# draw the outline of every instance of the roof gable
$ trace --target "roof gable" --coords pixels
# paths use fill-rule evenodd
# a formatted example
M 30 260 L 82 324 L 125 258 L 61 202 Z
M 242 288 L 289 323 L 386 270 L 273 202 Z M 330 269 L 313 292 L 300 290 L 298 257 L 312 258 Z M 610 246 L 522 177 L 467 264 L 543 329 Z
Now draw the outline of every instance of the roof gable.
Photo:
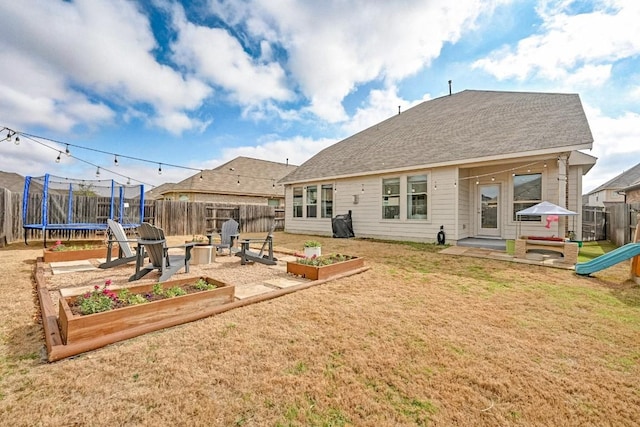
M 312 179 L 370 173 L 409 167 L 473 161 L 478 159 L 514 155 L 521 153 L 546 151 L 559 152 L 591 148 L 593 140 L 578 94 L 564 94 L 479 91 L 467 90 L 456 94 L 427 101 L 328 147 L 310 159 L 285 178 L 282 182 L 293 182 Z
M 591 194 L 608 189 L 619 190 L 624 189 L 635 184 L 636 182 L 640 181 L 640 162 L 628 170 L 622 173 L 610 180 L 593 190 L 587 194 Z

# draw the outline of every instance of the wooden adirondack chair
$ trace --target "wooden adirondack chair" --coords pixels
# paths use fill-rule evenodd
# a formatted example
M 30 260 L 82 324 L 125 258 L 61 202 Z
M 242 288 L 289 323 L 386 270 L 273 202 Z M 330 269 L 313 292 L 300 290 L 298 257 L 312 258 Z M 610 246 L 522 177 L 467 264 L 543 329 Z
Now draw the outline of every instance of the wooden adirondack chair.
M 233 219 L 229 219 L 223 223 L 222 228 L 220 234 L 220 243 L 213 243 L 213 234 L 208 235 L 209 240 L 209 244 L 216 247 L 218 253 L 222 253 L 224 249 L 228 249 L 230 255 L 237 250 L 235 247 L 235 242 L 238 238 L 239 224 Z
M 106 262 L 99 265 L 99 268 L 105 269 L 131 262 L 136 260 L 136 256 L 129 243 L 137 242 L 137 240 L 128 238 L 121 224 L 111 219 L 107 219 L 109 233 L 108 244 L 108 248 Z M 119 249 L 118 258 L 111 260 L 113 243 L 118 243 Z
M 136 251 L 136 269 L 135 274 L 130 277 L 129 281 L 138 280 L 151 271 L 157 269 L 160 273 L 160 277 L 157 282 L 163 282 L 167 280 L 175 273 L 184 267 L 186 272 L 189 273 L 189 261 L 191 257 L 191 250 L 195 243 L 189 243 L 182 245 L 168 248 L 167 243 L 163 230 L 148 223 L 143 223 L 137 230 L 140 238 L 137 241 L 138 245 Z M 184 248 L 184 255 L 170 255 L 168 250 L 174 248 Z M 149 257 L 150 264 L 143 267 L 144 257 L 145 250 Z
M 245 265 L 249 262 L 257 262 L 269 265 L 277 265 L 277 260 L 273 255 L 273 235 L 276 225 L 276 221 L 274 221 L 270 230 L 264 240 L 258 239 L 240 239 L 241 251 L 235 254 L 241 258 L 241 265 Z M 250 246 L 251 243 L 257 243 L 262 241 L 262 245 L 259 252 L 251 251 Z

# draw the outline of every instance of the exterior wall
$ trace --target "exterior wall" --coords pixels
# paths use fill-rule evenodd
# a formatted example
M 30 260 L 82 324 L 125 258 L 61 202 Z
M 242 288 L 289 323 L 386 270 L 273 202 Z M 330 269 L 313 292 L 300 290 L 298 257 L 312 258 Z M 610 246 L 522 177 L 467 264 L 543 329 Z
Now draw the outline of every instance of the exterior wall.
M 525 162 L 514 164 L 502 164 L 464 169 L 452 167 L 352 178 L 332 182 L 322 181 L 299 184 L 295 186 L 334 184 L 333 216 L 351 211 L 355 236 L 360 237 L 427 242 L 435 242 L 441 225 L 445 229 L 447 243 L 454 243 L 461 238 L 479 236 L 479 207 L 478 184 L 499 184 L 501 201 L 499 214 L 500 232 L 499 239 L 514 239 L 518 235 L 565 236 L 565 221 L 562 217 L 559 221 L 550 223 L 550 229 L 545 228 L 547 222 L 545 217 L 536 222 L 516 221 L 513 217 L 513 173 L 542 173 L 542 199 L 564 207 L 568 193 L 569 209 L 581 212 L 581 167 L 572 167 L 570 171 L 565 171 L 563 162 L 541 162 L 527 167 Z M 293 186 L 286 185 L 286 232 L 332 236 L 331 218 L 293 218 Z M 428 178 L 428 210 L 427 219 L 407 219 L 407 176 L 425 174 Z M 382 219 L 382 179 L 400 177 L 400 213 L 398 219 Z M 580 231 L 580 218 L 575 218 L 575 232 Z M 303 190 L 303 206 L 306 206 L 306 192 Z M 567 188 L 565 175 L 570 182 Z M 574 224 L 569 220 L 570 230 Z
M 372 176 L 341 180 L 335 182 L 317 181 L 306 185 L 334 184 L 333 216 L 352 211 L 354 234 L 359 237 L 428 242 L 435 242 L 442 224 L 446 232 L 454 234 L 456 220 L 453 211 L 456 195 L 455 183 L 456 167 L 434 171 L 419 170 L 405 173 Z M 287 232 L 320 235 L 332 235 L 331 218 L 293 218 L 293 187 L 289 184 L 286 189 L 286 205 L 285 224 Z M 427 219 L 407 219 L 406 195 L 408 175 L 428 174 Z M 400 213 L 398 219 L 382 219 L 382 179 L 400 177 Z M 306 205 L 306 195 L 303 190 L 303 205 Z M 353 201 L 357 196 L 357 204 Z
M 626 201 L 628 204 L 635 203 L 640 203 L 640 189 L 638 189 L 627 192 L 626 197 Z
M 591 194 L 589 194 L 589 199 L 588 206 L 593 206 L 604 207 L 606 203 L 624 203 L 625 199 L 624 195 L 618 194 L 619 190 L 607 189 L 602 190 Z

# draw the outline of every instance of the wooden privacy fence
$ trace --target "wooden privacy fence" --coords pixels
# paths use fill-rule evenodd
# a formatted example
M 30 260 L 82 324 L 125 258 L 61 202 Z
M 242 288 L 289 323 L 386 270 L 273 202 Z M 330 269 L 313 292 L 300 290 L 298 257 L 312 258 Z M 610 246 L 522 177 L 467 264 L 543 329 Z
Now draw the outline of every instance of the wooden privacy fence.
M 278 225 L 277 229 L 284 229 L 284 211 L 267 205 L 229 204 L 201 202 L 166 201 L 153 200 L 145 201 L 144 214 L 144 221 L 149 222 L 163 229 L 166 235 L 202 235 L 220 230 L 224 221 L 232 218 L 240 223 L 240 233 L 266 232 L 270 230 L 274 220 Z M 0 246 L 9 243 L 22 240 L 24 235 L 22 220 L 22 193 L 13 193 L 6 189 L 0 188 Z M 86 222 L 101 223 L 106 223 L 105 210 L 100 207 L 100 201 L 96 198 L 77 196 L 73 205 L 76 210 L 83 213 L 83 217 Z M 28 230 L 28 238 L 38 240 L 43 238 L 41 230 Z M 97 237 L 94 231 L 91 236 L 87 236 L 87 231 L 77 235 L 72 232 L 67 237 L 79 238 Z M 29 206 L 39 206 L 41 202 L 41 196 L 35 195 Z M 37 211 L 30 213 L 38 217 Z M 58 220 L 64 223 L 64 218 Z
M 628 243 L 633 242 L 634 235 L 637 222 L 636 213 L 640 211 L 640 203 L 628 204 L 619 203 L 606 206 L 606 238 L 617 246 L 621 246 Z

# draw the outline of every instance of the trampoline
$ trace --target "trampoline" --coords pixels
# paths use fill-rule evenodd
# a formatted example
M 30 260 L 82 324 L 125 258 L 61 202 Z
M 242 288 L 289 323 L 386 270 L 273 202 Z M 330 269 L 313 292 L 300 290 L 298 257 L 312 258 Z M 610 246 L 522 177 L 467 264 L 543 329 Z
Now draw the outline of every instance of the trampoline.
M 137 228 L 144 221 L 144 186 L 120 184 L 113 180 L 83 180 L 58 177 L 46 174 L 40 177 L 27 176 L 25 180 L 22 205 L 22 218 L 25 244 L 28 244 L 28 232 L 38 231 L 42 233 L 43 243 L 46 248 L 47 237 L 60 239 L 108 230 L 107 218 L 120 222 L 125 229 Z

